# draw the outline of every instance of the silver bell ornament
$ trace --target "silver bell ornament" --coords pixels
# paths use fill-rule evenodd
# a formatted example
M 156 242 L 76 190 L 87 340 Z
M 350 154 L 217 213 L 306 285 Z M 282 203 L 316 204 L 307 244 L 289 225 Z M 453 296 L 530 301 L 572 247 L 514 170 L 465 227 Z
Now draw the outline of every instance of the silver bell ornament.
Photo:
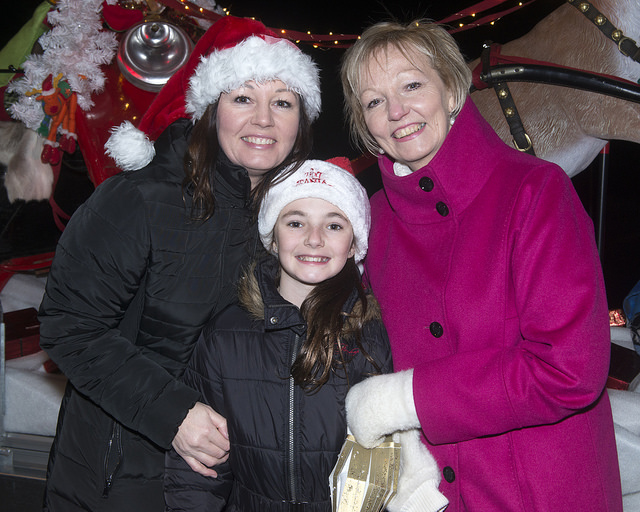
M 144 90 L 154 92 L 159 91 L 162 87 L 177 70 L 186 63 L 193 48 L 193 43 L 184 31 L 179 27 L 161 20 L 149 20 L 134 26 L 126 32 L 120 43 L 117 55 L 118 66 L 125 78 L 134 85 Z

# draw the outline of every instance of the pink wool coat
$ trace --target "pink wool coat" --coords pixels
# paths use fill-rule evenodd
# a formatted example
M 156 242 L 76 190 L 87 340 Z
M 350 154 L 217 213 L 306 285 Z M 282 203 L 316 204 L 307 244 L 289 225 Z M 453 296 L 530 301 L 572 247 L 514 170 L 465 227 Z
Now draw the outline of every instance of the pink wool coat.
M 568 177 L 557 166 L 511 149 L 500 141 L 469 99 L 439 151 L 427 166 L 406 177 L 396 177 L 388 157 L 379 158 L 384 188 L 372 198 L 372 228 L 365 272 L 379 301 L 392 346 L 395 370 L 414 368 L 414 400 L 427 445 L 442 470 L 441 492 L 451 501 L 447 512 L 472 511 L 622 511 L 622 500 L 612 417 L 605 385 L 609 365 L 610 343 L 607 305 L 593 227 Z

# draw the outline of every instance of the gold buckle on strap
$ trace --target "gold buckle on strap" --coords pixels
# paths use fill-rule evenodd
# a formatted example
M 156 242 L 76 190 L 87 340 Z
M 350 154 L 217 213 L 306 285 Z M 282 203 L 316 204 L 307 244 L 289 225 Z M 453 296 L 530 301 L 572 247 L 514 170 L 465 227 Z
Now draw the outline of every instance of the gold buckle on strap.
M 513 139 L 513 143 L 515 147 L 518 151 L 525 152 L 529 151 L 532 147 L 532 142 L 528 134 L 524 132 L 524 135 L 526 139 L 528 145 L 524 148 L 520 148 L 517 143 L 515 139 Z

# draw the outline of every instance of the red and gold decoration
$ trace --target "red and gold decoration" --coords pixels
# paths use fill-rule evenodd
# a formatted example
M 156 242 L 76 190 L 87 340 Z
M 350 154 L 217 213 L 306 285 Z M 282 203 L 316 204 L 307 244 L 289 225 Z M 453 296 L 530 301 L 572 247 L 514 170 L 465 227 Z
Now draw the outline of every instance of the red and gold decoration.
M 35 89 L 26 93 L 26 97 L 36 95 L 36 100 L 41 102 L 45 117 L 36 132 L 45 138 L 45 144 L 41 156 L 42 162 L 54 165 L 58 164 L 61 158 L 60 151 L 71 153 L 75 152 L 77 136 L 75 132 L 75 120 L 77 105 L 77 94 L 71 90 L 69 83 L 64 79 L 61 73 L 54 78 L 51 74 L 47 76 L 42 85 L 42 89 Z M 61 138 L 57 138 L 59 129 L 61 134 Z

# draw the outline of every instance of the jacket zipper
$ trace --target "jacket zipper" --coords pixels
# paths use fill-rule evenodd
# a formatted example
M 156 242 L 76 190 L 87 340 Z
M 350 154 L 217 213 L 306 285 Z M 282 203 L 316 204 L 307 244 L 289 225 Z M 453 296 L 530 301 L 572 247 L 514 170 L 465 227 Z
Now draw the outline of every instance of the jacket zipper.
M 108 442 L 104 460 L 104 468 L 105 482 L 103 492 L 103 497 L 107 497 L 111 488 L 115 474 L 120 464 L 122 455 L 121 426 L 115 421 L 113 421 L 111 436 Z
M 294 398 L 295 392 L 295 383 L 293 378 L 291 375 L 289 378 L 289 455 L 288 460 L 290 479 L 289 483 L 290 487 L 290 496 L 293 503 L 297 502 L 296 482 L 295 471 L 295 438 L 294 434 L 295 402 Z M 291 368 L 295 361 L 297 354 L 297 349 L 299 341 L 299 335 L 296 333 L 291 357 L 290 366 Z

